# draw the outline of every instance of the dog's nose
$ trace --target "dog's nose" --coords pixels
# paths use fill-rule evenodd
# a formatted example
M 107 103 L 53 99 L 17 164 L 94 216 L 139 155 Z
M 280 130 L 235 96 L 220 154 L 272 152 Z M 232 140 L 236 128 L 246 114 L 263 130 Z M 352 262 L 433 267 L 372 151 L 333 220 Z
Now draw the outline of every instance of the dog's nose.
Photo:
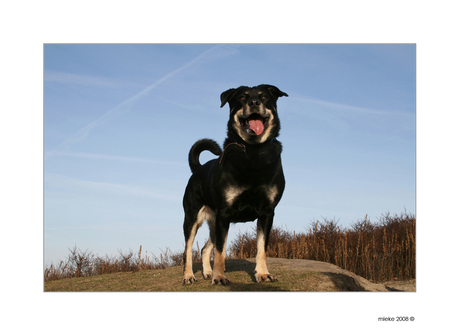
M 260 100 L 259 100 L 253 99 L 255 100 L 250 100 L 248 104 L 250 106 L 259 106 L 261 104 Z

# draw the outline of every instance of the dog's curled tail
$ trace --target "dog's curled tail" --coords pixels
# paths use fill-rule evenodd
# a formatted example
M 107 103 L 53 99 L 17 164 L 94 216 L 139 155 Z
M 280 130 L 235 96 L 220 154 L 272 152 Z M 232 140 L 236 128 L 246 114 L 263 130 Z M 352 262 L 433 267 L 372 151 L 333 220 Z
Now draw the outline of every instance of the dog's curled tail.
M 201 139 L 196 142 L 192 147 L 189 153 L 189 162 L 190 168 L 193 174 L 201 165 L 199 159 L 200 153 L 207 150 L 214 154 L 214 155 L 219 156 L 222 154 L 222 150 L 220 146 L 214 140 L 208 139 Z

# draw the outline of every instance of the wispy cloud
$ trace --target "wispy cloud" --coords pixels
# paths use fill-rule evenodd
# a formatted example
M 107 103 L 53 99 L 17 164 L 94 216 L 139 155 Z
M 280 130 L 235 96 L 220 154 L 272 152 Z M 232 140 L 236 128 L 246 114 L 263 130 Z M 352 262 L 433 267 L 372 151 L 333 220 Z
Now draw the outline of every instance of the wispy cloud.
M 391 136 L 400 134 L 404 136 L 409 131 L 411 135 L 415 130 L 415 112 L 400 110 L 381 109 L 369 108 L 355 105 L 343 104 L 330 101 L 321 100 L 301 95 L 297 96 L 293 94 L 288 101 L 282 101 L 287 106 L 286 111 L 302 118 L 307 118 L 320 123 L 324 127 L 342 132 L 355 132 L 357 128 L 366 127 L 366 131 L 378 132 L 382 136 Z M 288 127 L 285 123 L 283 127 Z
M 357 114 L 363 114 L 379 116 L 388 115 L 410 115 L 409 113 L 400 111 L 392 111 L 379 109 L 367 108 L 354 105 L 343 104 L 334 102 L 321 100 L 308 97 L 293 97 L 292 99 L 300 102 L 304 104 L 313 105 L 321 108 L 331 112 L 343 112 Z
M 205 62 L 220 58 L 229 56 L 237 53 L 237 46 L 227 45 L 216 45 L 207 50 L 190 61 L 159 79 L 135 95 L 121 103 L 81 129 L 61 144 L 54 150 L 49 152 L 45 155 L 45 159 L 51 155 L 53 155 L 57 152 L 68 151 L 73 144 L 86 138 L 90 131 L 96 127 L 100 126 L 106 119 L 130 111 L 132 106 L 139 100 L 148 94 L 152 90 L 156 88 L 164 82 L 170 79 L 179 73 L 192 66 Z M 66 77 L 59 74 L 54 73 L 48 74 L 48 80 L 75 81 L 104 84 L 106 82 L 97 78 L 84 76 L 74 76 Z
M 84 75 L 68 73 L 46 70 L 45 69 L 44 78 L 45 82 L 52 82 L 62 84 L 69 84 L 85 86 L 96 87 L 100 87 L 115 88 L 123 86 L 122 82 L 111 79 L 100 77 Z
M 139 157 L 133 157 L 112 155 L 98 154 L 81 152 L 63 151 L 54 151 L 52 155 L 61 156 L 66 156 L 84 158 L 90 159 L 109 160 L 129 162 L 141 162 L 158 165 L 159 164 L 165 165 L 186 166 L 187 164 L 183 162 L 176 161 L 158 160 Z
M 139 186 L 127 184 L 123 184 L 100 182 L 91 181 L 74 178 L 57 174 L 45 174 L 46 188 L 53 188 L 64 189 L 79 193 L 82 193 L 86 195 L 93 195 L 100 194 L 109 195 L 108 197 L 119 195 L 123 197 L 135 197 L 137 196 L 151 198 L 165 201 L 180 202 L 181 196 L 173 194 L 169 191 L 161 190 L 156 190 Z

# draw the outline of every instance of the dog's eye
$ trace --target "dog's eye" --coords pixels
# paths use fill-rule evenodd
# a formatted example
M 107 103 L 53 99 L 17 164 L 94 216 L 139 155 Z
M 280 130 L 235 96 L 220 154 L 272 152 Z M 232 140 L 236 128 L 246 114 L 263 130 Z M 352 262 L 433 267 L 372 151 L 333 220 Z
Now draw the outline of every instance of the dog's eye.
M 240 98 L 241 101 L 245 101 L 247 99 L 243 96 L 241 97 Z
M 261 100 L 262 99 L 263 100 L 267 100 L 268 98 L 266 96 L 262 96 Z

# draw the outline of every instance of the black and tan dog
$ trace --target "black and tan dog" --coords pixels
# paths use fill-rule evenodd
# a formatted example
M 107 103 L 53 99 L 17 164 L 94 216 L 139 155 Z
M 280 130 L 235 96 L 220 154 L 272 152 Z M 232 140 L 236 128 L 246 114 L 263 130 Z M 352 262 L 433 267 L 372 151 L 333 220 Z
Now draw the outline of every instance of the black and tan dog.
M 228 102 L 230 106 L 230 117 L 228 123 L 228 131 L 223 151 L 215 141 L 208 139 L 199 140 L 192 147 L 189 154 L 189 163 L 193 174 L 190 179 L 186 188 L 183 203 L 185 212 L 184 227 L 185 243 L 183 284 L 190 284 L 196 281 L 192 268 L 192 246 L 198 229 L 205 220 L 210 227 L 210 237 L 202 250 L 203 274 L 204 279 L 212 278 L 212 284 L 230 284 L 224 275 L 225 265 L 225 248 L 230 223 L 253 221 L 257 218 L 257 252 L 255 272 L 256 281 L 278 281 L 275 277 L 268 272 L 266 261 L 266 251 L 274 216 L 274 210 L 284 191 L 285 183 L 280 156 L 282 149 L 281 143 L 275 139 L 279 135 L 280 125 L 276 104 L 278 97 L 289 96 L 272 85 L 261 85 L 254 87 L 242 86 L 236 89 L 229 89 L 221 94 L 221 108 Z M 205 149 L 220 157 L 201 165 L 199 161 L 199 155 Z M 210 255 L 215 246 L 214 269 L 211 268 Z

